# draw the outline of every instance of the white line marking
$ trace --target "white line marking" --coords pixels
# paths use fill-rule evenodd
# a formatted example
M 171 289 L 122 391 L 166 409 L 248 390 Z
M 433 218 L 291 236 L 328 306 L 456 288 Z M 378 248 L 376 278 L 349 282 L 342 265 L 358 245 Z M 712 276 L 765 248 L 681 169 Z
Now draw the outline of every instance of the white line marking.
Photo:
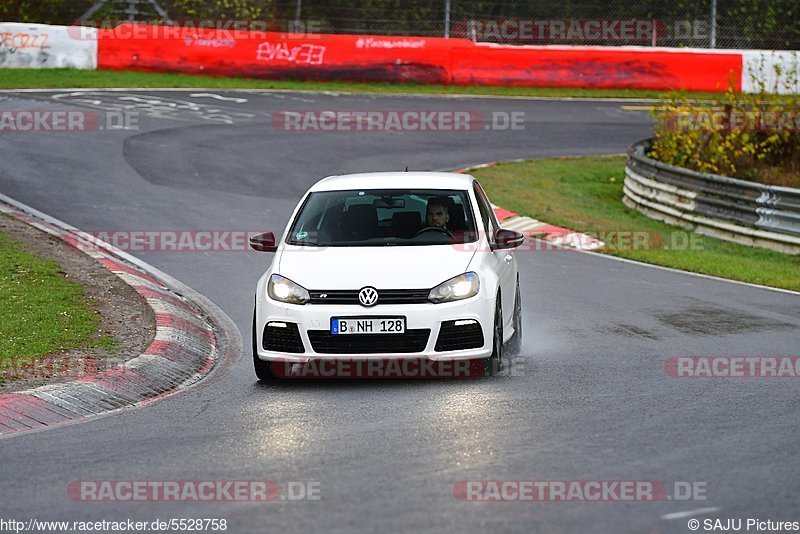
M 710 275 L 677 269 L 643 262 L 620 257 L 609 254 L 600 253 L 584 250 L 580 250 L 580 252 L 609 260 L 615 260 L 621 262 L 670 272 L 680 274 L 692 276 L 700 278 L 739 285 L 792 295 L 796 295 L 800 296 L 800 292 L 788 289 L 767 286 Z
M 333 96 L 348 95 L 366 95 L 384 97 L 427 97 L 449 99 L 466 99 L 470 98 L 498 100 L 523 100 L 546 101 L 584 102 L 632 102 L 657 103 L 658 99 L 634 97 L 560 97 L 472 94 L 414 93 L 385 93 L 368 91 L 326 90 L 288 89 L 246 89 L 229 88 L 223 90 L 249 94 L 290 93 Z M 0 93 L 45 93 L 63 91 L 93 91 L 126 92 L 134 91 L 149 92 L 171 92 L 204 91 L 219 90 L 219 88 L 206 88 L 202 87 L 190 88 L 162 88 L 132 87 L 123 88 L 115 87 L 111 88 L 97 87 L 95 88 L 56 88 L 32 89 L 28 88 L 14 89 L 1 89 Z
M 191 93 L 188 97 L 195 98 L 211 98 L 223 101 L 227 101 L 237 103 L 245 103 L 249 101 L 244 98 L 227 97 L 212 93 Z
M 670 520 L 679 519 L 716 512 L 720 511 L 722 509 L 718 507 L 707 507 L 709 508 L 704 508 L 687 511 L 670 513 L 662 515 L 661 518 L 663 520 Z

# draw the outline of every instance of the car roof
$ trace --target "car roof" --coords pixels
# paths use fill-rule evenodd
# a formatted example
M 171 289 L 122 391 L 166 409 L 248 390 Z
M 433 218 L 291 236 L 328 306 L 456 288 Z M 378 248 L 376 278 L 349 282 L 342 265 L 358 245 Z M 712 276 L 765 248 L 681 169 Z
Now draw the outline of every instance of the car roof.
M 469 174 L 438 172 L 375 172 L 373 173 L 365 173 L 330 176 L 319 181 L 310 190 L 311 192 L 320 191 L 352 190 L 357 189 L 433 189 L 466 190 L 471 189 L 474 178 Z

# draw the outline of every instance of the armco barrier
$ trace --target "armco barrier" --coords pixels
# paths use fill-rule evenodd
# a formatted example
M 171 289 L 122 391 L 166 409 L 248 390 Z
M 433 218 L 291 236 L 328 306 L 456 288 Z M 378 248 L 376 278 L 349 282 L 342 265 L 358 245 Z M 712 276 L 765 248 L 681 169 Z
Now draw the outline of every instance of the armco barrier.
M 770 90 L 781 92 L 800 91 L 795 75 L 800 53 L 781 52 L 635 47 L 559 46 L 518 46 L 477 43 L 464 39 L 354 35 L 310 35 L 206 29 L 126 23 L 111 29 L 1 23 L 0 28 L 0 67 L 64 67 L 173 72 L 280 79 L 334 80 L 546 87 L 620 88 L 626 89 L 724 91 L 732 84 L 737 91 L 758 91 L 750 76 L 758 72 Z
M 800 254 L 800 189 L 764 185 L 717 175 L 701 173 L 659 162 L 645 155 L 651 140 L 646 140 L 631 146 L 624 184 L 624 203 L 652 218 L 675 224 L 702 234 L 747 245 L 764 247 L 791 254 Z
M 27 68 L 69 68 L 93 70 L 97 68 L 98 47 L 97 30 L 86 28 L 85 39 L 74 39 L 67 27 L 36 24 L 4 23 L 0 21 L 0 67 Z

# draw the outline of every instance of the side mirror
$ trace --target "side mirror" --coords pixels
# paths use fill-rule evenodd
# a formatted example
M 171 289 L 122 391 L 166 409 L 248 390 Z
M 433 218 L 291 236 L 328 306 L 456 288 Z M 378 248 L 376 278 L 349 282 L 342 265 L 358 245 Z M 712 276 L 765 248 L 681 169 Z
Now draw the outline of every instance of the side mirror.
M 261 252 L 275 252 L 277 248 L 275 237 L 271 231 L 259 234 L 249 237 L 249 245 L 253 250 Z
M 495 231 L 493 249 L 512 249 L 521 246 L 525 238 L 523 234 L 512 230 L 503 229 Z

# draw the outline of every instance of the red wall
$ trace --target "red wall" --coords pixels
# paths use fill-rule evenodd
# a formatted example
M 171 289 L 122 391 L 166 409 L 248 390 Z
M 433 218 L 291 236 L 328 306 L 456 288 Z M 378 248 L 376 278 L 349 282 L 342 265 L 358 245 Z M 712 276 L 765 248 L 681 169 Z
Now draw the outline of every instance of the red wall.
M 280 33 L 207 31 L 185 30 L 167 30 L 163 28 L 140 26 L 136 29 L 137 35 L 146 30 L 150 38 L 126 38 L 134 31 L 129 24 L 100 32 L 98 50 L 98 69 L 129 69 L 209 74 L 277 79 L 281 78 L 331 80 L 433 83 L 450 84 L 450 60 L 453 43 L 470 44 L 467 40 L 452 40 L 423 38 L 337 35 L 314 35 L 302 38 Z M 239 38 L 229 39 L 232 34 Z
M 312 35 L 299 38 L 291 34 L 190 29 L 125 24 L 111 30 L 100 30 L 98 40 L 98 69 L 161 71 L 279 79 L 333 80 L 512 86 L 622 88 L 663 90 L 676 89 L 724 91 L 731 79 L 740 90 L 742 54 L 597 47 L 523 47 L 476 44 L 464 39 L 336 35 Z
M 742 62 L 740 53 L 708 53 L 636 50 L 628 48 L 588 47 L 527 47 L 476 45 L 470 43 L 469 47 L 455 46 L 450 82 L 461 85 L 489 85 L 555 87 L 625 88 L 654 90 L 677 89 L 704 91 L 725 91 L 732 79 L 737 90 L 740 89 Z

